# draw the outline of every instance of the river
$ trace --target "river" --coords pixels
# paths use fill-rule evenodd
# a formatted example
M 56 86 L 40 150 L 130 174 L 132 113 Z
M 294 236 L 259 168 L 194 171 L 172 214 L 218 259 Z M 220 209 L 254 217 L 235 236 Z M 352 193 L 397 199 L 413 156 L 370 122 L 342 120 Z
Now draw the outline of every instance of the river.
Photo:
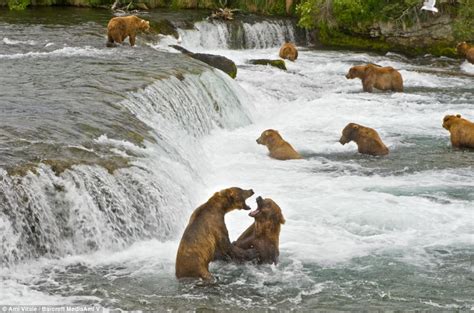
M 460 114 L 474 121 L 474 67 L 458 60 L 428 56 L 412 59 L 393 53 L 382 55 L 352 51 L 321 50 L 309 47 L 304 32 L 296 29 L 293 21 L 248 16 L 230 25 L 204 21 L 205 11 L 156 11 L 142 16 L 153 21 L 164 17 L 176 23 L 180 39 L 153 34 L 139 36 L 136 47 L 105 48 L 105 27 L 112 14 L 107 10 L 46 8 L 18 12 L 0 11 L 0 304 L 95 304 L 109 309 L 148 310 L 314 311 L 319 310 L 472 310 L 474 306 L 473 256 L 474 252 L 474 152 L 451 149 L 448 132 L 440 125 L 445 114 Z M 280 235 L 280 264 L 259 266 L 213 263 L 210 270 L 220 279 L 217 285 L 203 286 L 175 280 L 174 263 L 180 237 L 192 211 L 216 191 L 231 186 L 254 189 L 256 195 L 247 203 L 255 208 L 255 196 L 271 197 L 279 204 L 286 219 Z M 405 80 L 405 93 L 363 93 L 360 81 L 343 77 L 351 66 L 369 62 L 399 69 Z M 385 158 L 359 155 L 355 144 L 339 145 L 341 130 L 351 121 L 375 128 L 391 151 Z M 280 161 L 270 159 L 265 148 L 254 141 L 267 128 L 275 128 L 304 156 L 304 160 Z M 167 47 L 177 43 L 190 50 L 227 56 L 239 66 L 236 80 Z M 279 45 L 286 39 L 297 42 L 301 50 L 297 62 L 287 62 L 287 72 L 272 67 L 247 65 L 248 58 L 277 58 Z M 233 211 L 225 218 L 232 241 L 253 221 L 244 211 Z

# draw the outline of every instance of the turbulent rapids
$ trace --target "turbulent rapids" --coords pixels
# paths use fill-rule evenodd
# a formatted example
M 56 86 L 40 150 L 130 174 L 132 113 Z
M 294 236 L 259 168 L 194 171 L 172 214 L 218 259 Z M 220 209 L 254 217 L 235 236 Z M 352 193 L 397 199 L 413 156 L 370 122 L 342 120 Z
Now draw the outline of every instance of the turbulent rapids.
M 0 234 L 1 292 L 0 304 L 92 304 L 124 310 L 197 309 L 299 310 L 332 309 L 359 310 L 368 309 L 451 309 L 468 310 L 474 307 L 471 263 L 474 250 L 474 195 L 473 152 L 452 150 L 448 132 L 441 127 L 443 115 L 459 113 L 473 121 L 474 73 L 470 64 L 427 56 L 415 60 L 391 53 L 384 56 L 346 51 L 320 51 L 309 48 L 305 33 L 295 27 L 294 21 L 251 17 L 229 23 L 205 21 L 201 13 L 152 12 L 147 19 L 166 18 L 176 24 L 178 36 L 139 35 L 136 47 L 105 48 L 105 26 L 110 16 L 106 11 L 60 8 L 31 11 L 27 17 L 3 10 L 0 15 L 0 112 Z M 239 186 L 277 201 L 287 222 L 281 228 L 279 265 L 267 265 L 211 263 L 211 272 L 220 278 L 218 286 L 197 288 L 191 283 L 178 283 L 174 276 L 174 263 L 180 237 L 192 211 L 216 191 L 231 186 Z M 343 77 L 351 66 L 370 62 L 399 69 L 404 78 L 405 93 L 362 93 L 360 83 Z M 358 155 L 355 144 L 339 145 L 340 130 L 351 121 L 376 128 L 391 152 L 386 158 Z M 282 161 L 269 159 L 266 149 L 255 142 L 264 129 L 276 128 L 305 159 Z M 169 44 L 178 44 L 192 51 L 226 56 L 238 65 L 236 81 L 221 72 L 169 48 Z M 296 42 L 301 50 L 297 62 L 286 62 L 287 71 L 267 66 L 247 64 L 249 59 L 277 59 L 279 46 L 286 40 Z M 232 241 L 253 221 L 246 213 L 234 211 L 225 219 Z M 254 197 L 246 203 L 256 208 Z

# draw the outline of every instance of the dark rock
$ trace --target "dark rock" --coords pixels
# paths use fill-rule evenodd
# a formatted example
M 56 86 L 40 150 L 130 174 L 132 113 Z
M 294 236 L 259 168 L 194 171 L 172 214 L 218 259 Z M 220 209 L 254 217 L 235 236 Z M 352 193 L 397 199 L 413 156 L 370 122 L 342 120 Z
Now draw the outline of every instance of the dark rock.
M 207 54 L 199 53 L 193 53 L 180 46 L 176 45 L 171 45 L 169 46 L 191 57 L 207 64 L 213 67 L 221 70 L 229 75 L 230 77 L 235 78 L 237 73 L 237 67 L 233 61 L 225 57 L 218 55 Z
M 287 70 L 284 60 L 279 60 L 261 59 L 253 59 L 248 61 L 249 64 L 260 65 L 269 65 L 283 70 Z
M 177 27 L 170 21 L 166 19 L 161 19 L 163 20 L 155 21 L 157 22 L 153 21 L 151 23 L 151 29 L 155 32 L 165 35 L 170 35 L 176 38 L 179 38 L 179 33 L 178 35 Z

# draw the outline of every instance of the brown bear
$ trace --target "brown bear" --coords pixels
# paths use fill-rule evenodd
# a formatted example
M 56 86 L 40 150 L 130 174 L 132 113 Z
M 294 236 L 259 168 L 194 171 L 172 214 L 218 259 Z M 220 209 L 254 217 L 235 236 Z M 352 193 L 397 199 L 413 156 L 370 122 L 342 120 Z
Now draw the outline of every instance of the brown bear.
M 468 44 L 464 41 L 459 43 L 456 48 L 457 49 L 457 53 L 462 57 L 465 57 L 470 63 L 474 64 L 474 47 Z
M 256 253 L 254 249 L 245 250 L 231 244 L 224 219 L 225 214 L 235 209 L 251 210 L 244 201 L 254 194 L 253 190 L 246 190 L 236 187 L 232 187 L 215 193 L 209 200 L 194 211 L 184 232 L 177 253 L 175 270 L 177 278 L 200 278 L 208 281 L 213 278 L 208 269 L 209 263 L 215 259 L 215 255 L 219 255 L 234 260 L 251 260 L 257 257 Z
M 447 115 L 444 117 L 442 126 L 450 132 L 450 136 L 451 142 L 453 147 L 458 148 L 467 148 L 474 149 L 474 123 L 462 118 L 460 114 L 455 115 Z
M 250 212 L 249 215 L 255 219 L 255 222 L 244 231 L 234 244 L 236 246 L 243 249 L 255 248 L 259 256 L 257 259 L 259 264 L 267 263 L 272 264 L 277 264 L 279 255 L 279 238 L 281 225 L 285 223 L 285 221 L 280 208 L 272 199 L 267 198 L 257 197 L 257 204 L 258 206 L 256 210 Z
M 270 153 L 270 157 L 280 160 L 302 159 L 301 155 L 297 152 L 294 149 L 289 143 L 285 141 L 277 131 L 272 129 L 268 129 L 263 132 L 260 137 L 256 140 L 258 144 L 265 145 L 268 149 Z
M 359 78 L 362 80 L 363 90 L 367 92 L 372 92 L 374 88 L 381 90 L 390 90 L 399 92 L 403 92 L 403 80 L 401 75 L 398 71 L 391 67 L 382 67 L 377 65 L 371 64 L 366 65 L 362 65 L 351 67 L 349 71 L 346 75 L 346 78 L 349 79 Z
M 279 56 L 284 59 L 287 59 L 291 61 L 295 61 L 298 57 L 298 51 L 296 47 L 293 43 L 287 42 L 283 44 L 279 52 Z
M 115 17 L 110 20 L 107 27 L 108 31 L 108 36 L 107 47 L 114 47 L 116 43 L 121 43 L 125 40 L 127 36 L 129 37 L 130 45 L 133 46 L 135 45 L 135 41 L 136 35 L 138 31 L 148 31 L 150 27 L 149 21 L 143 20 L 136 16 L 132 15 L 132 16 L 119 17 Z
M 358 146 L 358 151 L 359 153 L 377 156 L 387 155 L 390 151 L 388 149 L 382 141 L 378 134 L 374 129 L 357 124 L 353 123 L 349 123 L 342 131 L 342 135 L 339 141 L 343 146 L 350 141 L 354 141 Z

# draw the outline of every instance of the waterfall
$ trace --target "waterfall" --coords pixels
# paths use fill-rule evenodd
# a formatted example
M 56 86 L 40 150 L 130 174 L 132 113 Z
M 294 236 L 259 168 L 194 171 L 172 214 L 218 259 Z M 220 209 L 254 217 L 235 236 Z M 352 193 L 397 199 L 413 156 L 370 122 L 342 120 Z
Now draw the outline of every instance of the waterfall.
M 194 29 L 179 29 L 178 31 L 183 45 L 192 49 L 206 48 L 207 49 L 257 49 L 279 47 L 286 40 L 294 42 L 299 38 L 293 21 L 289 20 L 266 20 L 254 23 L 240 22 L 203 21 L 195 23 Z
M 95 165 L 76 165 L 58 175 L 48 166 L 40 163 L 36 173 L 29 172 L 26 176 L 11 176 L 0 167 L 0 263 L 7 265 L 26 259 L 41 256 L 50 257 L 80 253 L 103 249 L 119 249 L 140 239 L 155 238 L 162 240 L 173 238 L 183 226 L 183 216 L 193 209 L 196 186 L 200 183 L 200 171 L 204 166 L 198 140 L 216 127 L 233 128 L 250 123 L 249 114 L 242 105 L 243 94 L 230 78 L 216 71 L 206 71 L 199 74 L 181 74 L 157 81 L 143 89 L 129 93 L 119 105 L 149 126 L 155 142 L 146 142 L 142 148 L 126 141 L 110 139 L 103 135 L 95 139 L 96 143 L 106 146 L 130 160 L 128 166 L 117 170 L 112 174 L 105 169 Z

